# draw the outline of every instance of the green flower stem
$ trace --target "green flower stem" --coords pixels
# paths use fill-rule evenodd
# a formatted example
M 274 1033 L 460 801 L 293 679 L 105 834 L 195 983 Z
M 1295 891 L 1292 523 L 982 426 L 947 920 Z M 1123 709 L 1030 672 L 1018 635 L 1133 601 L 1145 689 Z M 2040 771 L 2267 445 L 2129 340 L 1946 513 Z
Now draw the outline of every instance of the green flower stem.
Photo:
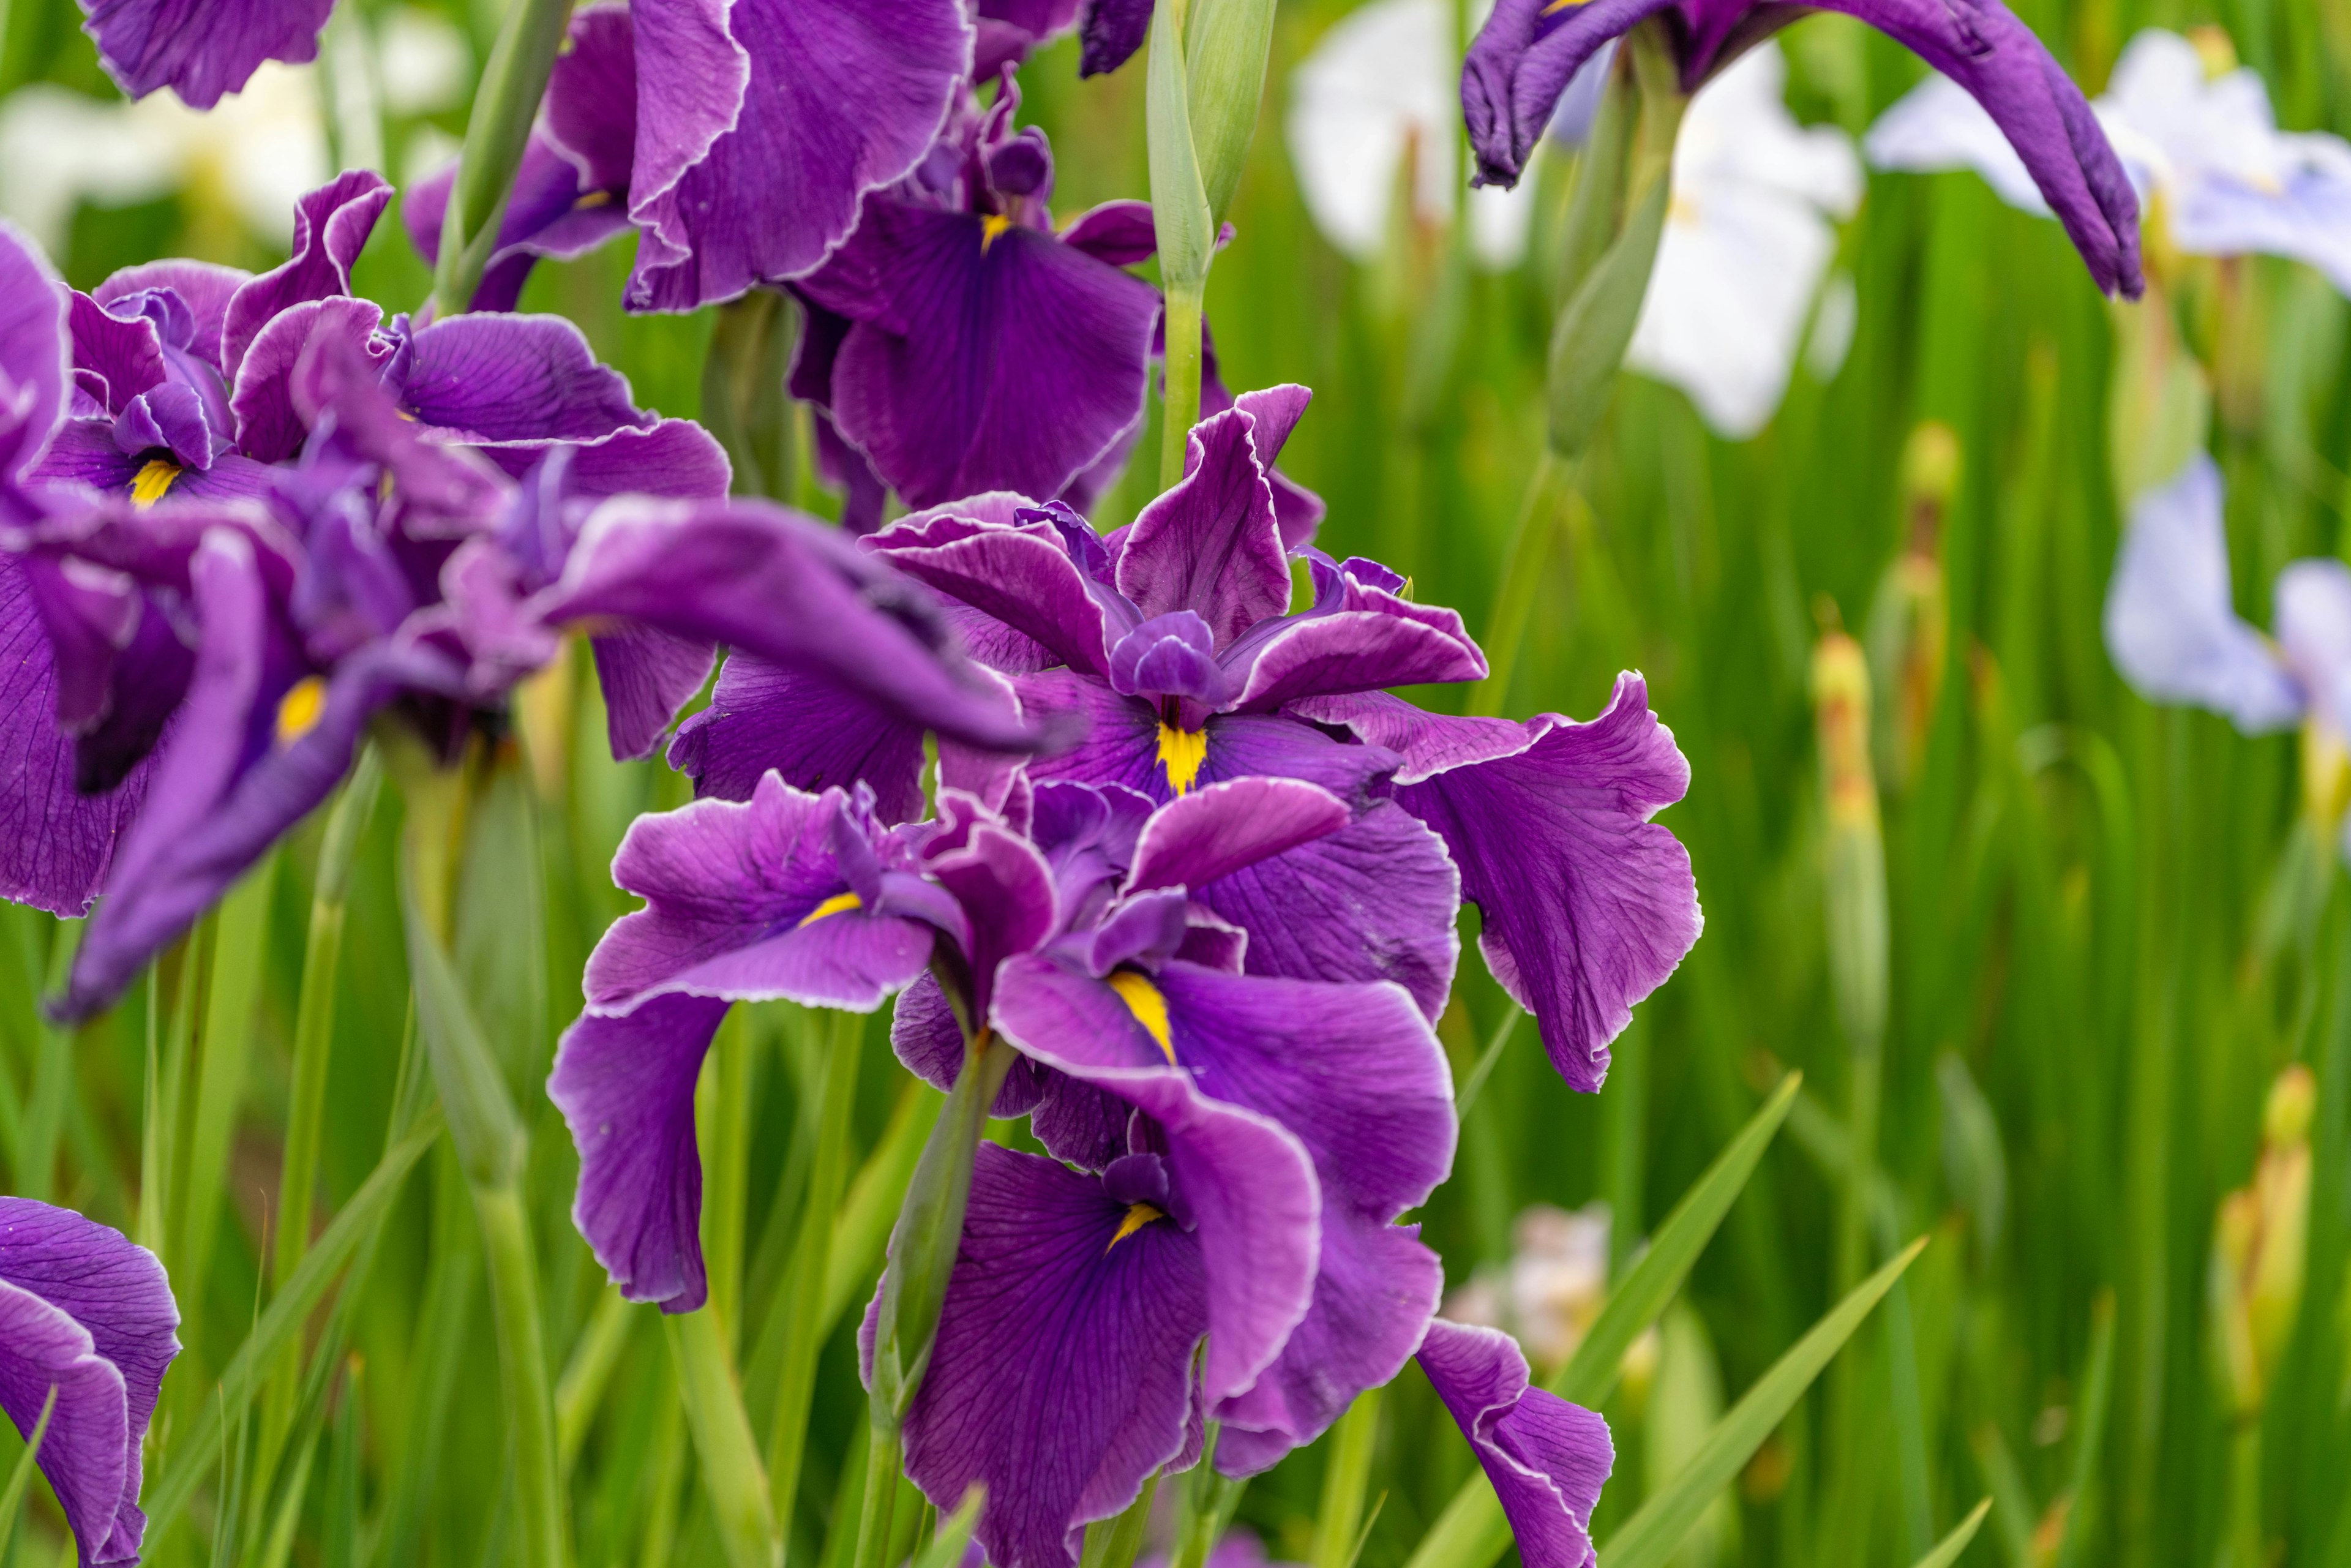
M 896 1420 L 872 1422 L 870 1430 L 856 1548 L 851 1568 L 885 1568 L 902 1458 L 901 1439 Z
M 768 1568 L 782 1562 L 782 1549 L 767 1479 L 741 1397 L 723 1322 L 714 1309 L 664 1316 L 664 1325 L 705 1489 L 723 1547 L 732 1568 Z
M 734 1007 L 721 1023 L 698 1088 L 697 1124 L 706 1130 L 708 1144 L 705 1163 L 705 1240 L 711 1307 L 718 1315 L 732 1358 L 739 1350 L 747 1190 L 752 1043 L 747 1010 Z
M 1203 288 L 1196 283 L 1189 285 L 1170 284 L 1165 298 L 1165 398 L 1160 480 L 1163 488 L 1172 486 L 1183 477 L 1189 431 L 1198 420 L 1202 368 Z
M 1380 1420 L 1381 1389 L 1364 1390 L 1335 1425 L 1310 1559 L 1311 1568 L 1351 1568 L 1356 1555 Z
M 792 1300 L 768 1449 L 768 1475 L 776 1520 L 789 1521 L 796 1505 L 820 1353 L 832 1322 L 823 1310 L 831 1258 L 834 1225 L 852 1155 L 851 1139 L 862 1052 L 864 1019 L 856 1013 L 833 1014 L 822 1067 L 823 1082 L 816 1148 L 786 1287 Z
M 1086 1551 L 1080 1568 L 1130 1568 L 1139 1552 L 1161 1478 L 1155 1472 L 1146 1479 L 1134 1502 L 1113 1519 L 1090 1528 L 1086 1535 Z
M 567 27 L 571 0 L 513 0 L 493 47 L 475 97 L 456 175 L 444 217 L 431 305 L 435 317 L 447 317 L 467 310 L 496 243 L 513 181 Z
M 277 859 L 274 850 L 249 871 L 223 901 L 214 921 L 198 1047 L 199 1065 L 182 1203 L 179 1256 L 173 1259 L 176 1288 L 188 1299 L 203 1301 L 238 1108 L 246 1086 Z
M 562 1506 L 557 1474 L 553 1420 L 535 1260 L 525 1203 L 517 1183 L 474 1186 L 474 1200 L 484 1242 L 509 1428 L 523 1539 L 523 1560 L 528 1568 L 564 1568 Z
M 1154 9 L 1146 82 L 1146 141 L 1157 255 L 1165 296 L 1165 368 L 1161 482 L 1164 488 L 1181 478 L 1188 431 L 1198 416 L 1202 299 L 1214 249 L 1215 224 L 1194 138 L 1186 52 L 1185 0 L 1172 0 Z

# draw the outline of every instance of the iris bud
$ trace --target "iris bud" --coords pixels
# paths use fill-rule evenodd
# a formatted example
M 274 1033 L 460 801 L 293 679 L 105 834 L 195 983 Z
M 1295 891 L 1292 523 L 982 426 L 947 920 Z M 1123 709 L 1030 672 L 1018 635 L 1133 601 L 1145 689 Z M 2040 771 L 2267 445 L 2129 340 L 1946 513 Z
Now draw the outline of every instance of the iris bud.
M 2314 1077 L 2297 1062 L 2283 1070 L 2271 1088 L 2264 1110 L 2262 1149 L 2252 1185 L 2224 1197 L 2217 1217 L 2209 1284 L 2218 1364 L 2224 1396 L 2240 1421 L 2256 1420 L 2298 1314 L 2304 1280 L 2311 1171 L 2310 1130 L 2316 1093 Z

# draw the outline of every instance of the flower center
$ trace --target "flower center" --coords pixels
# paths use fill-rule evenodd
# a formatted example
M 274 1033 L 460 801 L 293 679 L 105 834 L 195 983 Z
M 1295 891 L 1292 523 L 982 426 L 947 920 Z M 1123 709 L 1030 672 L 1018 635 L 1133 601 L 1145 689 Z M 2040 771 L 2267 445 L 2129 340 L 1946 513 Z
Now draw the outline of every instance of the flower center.
M 134 505 L 141 507 L 152 507 L 163 497 L 183 470 L 176 463 L 165 458 L 154 458 L 146 463 L 132 479 L 131 495 Z
M 1156 759 L 1162 767 L 1172 791 L 1179 798 L 1194 788 L 1205 761 L 1207 746 L 1205 731 L 1192 731 L 1176 728 L 1163 720 L 1158 729 Z
M 275 734 L 279 746 L 291 745 L 314 729 L 324 714 L 326 687 L 322 679 L 314 674 L 305 677 L 294 685 L 279 702 L 275 717 Z
M 1120 969 L 1108 976 L 1108 982 L 1161 1051 L 1171 1066 L 1176 1061 L 1172 1044 L 1168 1011 L 1165 998 L 1144 975 L 1133 970 Z
M 798 923 L 795 929 L 806 926 L 827 916 L 861 908 L 862 902 L 858 894 L 853 891 L 845 891 L 827 898 L 813 908 Z
M 1105 1249 L 1105 1254 L 1119 1243 L 1149 1224 L 1164 1218 L 1164 1213 L 1150 1204 L 1140 1201 L 1131 1204 L 1117 1230 Z
M 990 214 L 983 216 L 982 250 L 984 255 L 996 240 L 1012 226 L 1011 217 L 1002 214 Z

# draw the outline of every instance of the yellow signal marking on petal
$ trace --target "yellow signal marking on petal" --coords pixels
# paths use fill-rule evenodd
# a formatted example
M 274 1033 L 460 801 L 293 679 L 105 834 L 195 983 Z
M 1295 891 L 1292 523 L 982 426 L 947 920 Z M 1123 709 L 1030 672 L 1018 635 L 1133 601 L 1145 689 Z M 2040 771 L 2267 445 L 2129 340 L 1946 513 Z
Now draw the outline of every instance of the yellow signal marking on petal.
M 1149 1224 L 1164 1218 L 1164 1213 L 1149 1204 L 1138 1201 L 1130 1206 L 1117 1230 L 1105 1249 L 1105 1254 L 1119 1243 Z
M 314 674 L 304 677 L 294 685 L 278 703 L 275 721 L 275 734 L 278 745 L 291 745 L 314 729 L 323 716 L 326 702 L 326 685 L 321 677 Z
M 614 199 L 611 191 L 600 189 L 587 193 L 577 199 L 574 204 L 576 210 L 587 210 L 609 204 Z
M 862 907 L 861 896 L 853 891 L 847 891 L 829 897 L 818 904 L 798 923 L 798 927 L 803 927 L 827 916 Z
M 1545 5 L 1538 15 L 1545 16 L 1554 15 L 1587 3 L 1589 0 L 1550 0 L 1549 4 Z
M 134 506 L 141 507 L 152 507 L 162 499 L 183 471 L 180 465 L 166 458 L 154 458 L 145 464 L 131 481 L 131 496 Z
M 1171 789 L 1180 798 L 1194 787 L 1205 761 L 1207 743 L 1205 732 L 1177 729 L 1163 722 L 1158 729 L 1156 758 L 1164 769 Z
M 1164 997 L 1145 976 L 1134 970 L 1119 969 L 1108 976 L 1108 982 L 1158 1046 L 1171 1066 L 1176 1062 L 1171 1039 L 1168 1010 Z
M 1000 214 L 993 214 L 983 216 L 982 250 L 984 255 L 994 241 L 1012 226 L 1012 221 L 1009 216 Z

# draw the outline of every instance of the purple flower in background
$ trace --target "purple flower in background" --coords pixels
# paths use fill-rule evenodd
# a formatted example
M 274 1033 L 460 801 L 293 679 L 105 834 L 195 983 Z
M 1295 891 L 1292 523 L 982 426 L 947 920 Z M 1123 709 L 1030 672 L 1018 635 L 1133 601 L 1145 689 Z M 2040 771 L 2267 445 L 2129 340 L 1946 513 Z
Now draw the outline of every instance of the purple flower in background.
M 2351 741 L 2351 568 L 2335 559 L 2306 559 L 2287 564 L 2274 582 L 2273 642 L 2235 614 L 2231 590 L 2220 473 L 2210 457 L 2199 452 L 2177 477 L 2133 502 L 2103 616 L 2105 643 L 2117 669 L 2135 691 L 2149 701 L 2198 706 L 2227 716 L 2241 733 L 2261 734 L 2303 726 L 2321 742 L 2304 752 L 2311 762 L 2339 756 Z M 2346 826 L 2342 852 L 2351 858 L 2351 826 Z
M 981 111 L 966 96 L 928 155 L 904 180 L 867 196 L 857 228 L 823 266 L 794 284 L 812 313 L 790 381 L 794 394 L 824 408 L 840 436 L 913 507 L 992 489 L 1055 496 L 1127 438 L 1143 418 L 1158 294 L 1121 268 L 1149 256 L 1155 243 L 1147 204 L 1118 201 L 1090 211 L 1057 235 L 1048 205 L 1054 178 L 1051 154 L 1041 131 L 1012 127 L 1019 95 L 1007 74 L 994 105 Z
M 138 1506 L 142 1473 L 142 1449 L 164 1373 L 178 1352 L 179 1312 L 162 1267 L 150 1251 L 77 1213 L 26 1198 L 0 1197 L 0 1406 L 28 1441 L 55 1393 L 38 1458 L 74 1534 L 84 1568 L 138 1562 L 147 1520 Z
M 1528 1364 L 1514 1341 L 1501 1331 L 1433 1321 L 1417 1356 L 1433 1387 L 1464 1432 L 1499 1499 L 1527 1568 L 1589 1568 L 1597 1560 L 1589 1534 L 1590 1517 L 1613 1466 L 1614 1449 L 1607 1425 L 1599 1415 L 1529 1385 Z
M 1850 14 L 1909 48 L 1975 97 L 2001 127 L 2078 248 L 2100 288 L 2136 298 L 2140 291 L 2137 195 L 2085 97 L 2031 30 L 1995 0 L 1833 0 L 1827 8 Z M 1462 106 L 1482 183 L 1515 184 L 1578 68 L 1606 42 L 1660 13 L 1672 32 L 1684 91 L 1691 91 L 1760 39 L 1804 14 L 1802 7 L 1764 0 L 1500 0 L 1467 52 L 1461 80 Z
M 316 57 L 319 34 L 328 20 L 334 0 L 80 0 L 88 19 L 83 29 L 97 43 L 101 64 L 127 95 L 137 98 L 169 85 L 192 109 L 211 110 L 223 94 L 238 91 L 265 59 L 303 63 Z
M 1316 843 L 1219 879 L 1201 902 L 1249 933 L 1248 973 L 1325 981 L 1397 980 L 1433 1019 L 1450 986 L 1455 898 L 1467 895 L 1485 912 L 1481 945 L 1497 979 L 1537 1017 L 1554 1063 L 1576 1088 L 1596 1089 L 1631 1006 L 1669 975 L 1701 927 L 1687 852 L 1650 815 L 1684 793 L 1687 765 L 1649 710 L 1640 677 L 1624 676 L 1605 714 L 1585 725 L 1549 714 L 1523 722 L 1432 716 L 1380 691 L 1386 685 L 1480 678 L 1487 666 L 1455 613 L 1406 599 L 1403 580 L 1369 560 L 1332 561 L 1284 529 L 1269 467 L 1307 401 L 1302 388 L 1252 392 L 1195 428 L 1186 479 L 1106 539 L 1066 508 L 987 496 L 913 515 L 867 541 L 867 548 L 945 596 L 976 658 L 1007 675 L 1030 717 L 1081 716 L 1084 742 L 1028 767 L 1030 778 L 1118 786 L 1162 802 L 1216 781 L 1266 774 L 1315 782 L 1354 808 L 1349 825 Z M 670 756 L 706 792 L 740 799 L 768 767 L 803 789 L 865 778 L 885 810 L 918 800 L 919 737 L 876 716 L 848 713 L 787 674 L 720 683 L 710 708 L 682 727 Z M 951 748 L 941 753 L 945 781 L 987 793 L 989 768 Z M 1389 870 L 1405 860 L 1437 871 L 1405 880 L 1426 896 L 1372 893 Z M 1344 922 L 1287 922 L 1277 913 L 1301 899 L 1351 913 Z M 1292 559 L 1309 563 L 1313 601 L 1288 614 Z

